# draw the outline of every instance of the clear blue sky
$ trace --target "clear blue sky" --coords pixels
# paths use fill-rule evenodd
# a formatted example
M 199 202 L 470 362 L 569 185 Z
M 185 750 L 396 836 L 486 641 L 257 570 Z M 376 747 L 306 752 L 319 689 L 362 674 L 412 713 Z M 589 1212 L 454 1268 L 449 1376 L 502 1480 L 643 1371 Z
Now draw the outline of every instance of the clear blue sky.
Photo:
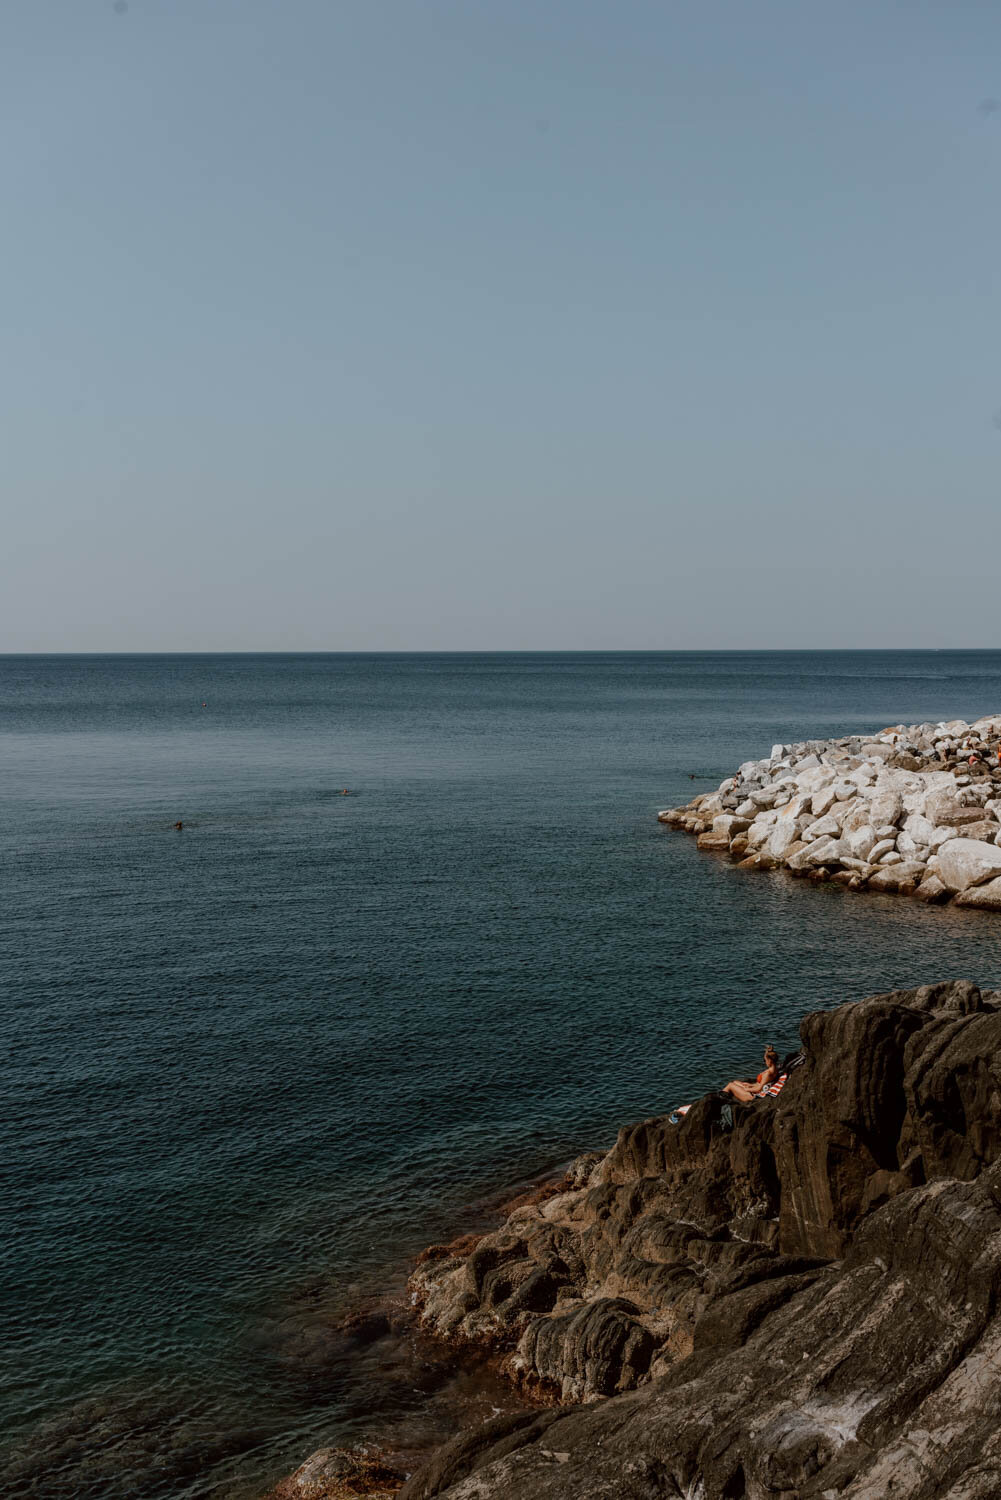
M 0 555 L 0 650 L 585 648 L 840 645 L 998 645 L 1001 537 L 1001 6 L 984 3 L 580 0 L 88 0 L 9 0 L 2 17 L 4 359 L 0 371 L 5 508 Z

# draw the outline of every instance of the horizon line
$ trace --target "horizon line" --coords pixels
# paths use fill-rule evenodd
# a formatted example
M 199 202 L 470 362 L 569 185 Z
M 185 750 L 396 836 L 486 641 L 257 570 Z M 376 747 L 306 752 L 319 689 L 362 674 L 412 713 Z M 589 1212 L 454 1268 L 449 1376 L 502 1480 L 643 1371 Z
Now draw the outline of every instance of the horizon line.
M 884 653 L 905 654 L 1001 654 L 1001 647 L 945 646 L 878 646 L 751 647 L 601 647 L 579 648 L 554 647 L 512 648 L 363 648 L 345 649 L 323 648 L 207 648 L 124 650 L 91 649 L 71 650 L 36 649 L 17 651 L 0 651 L 0 661 L 29 657 L 86 658 L 101 657 L 137 658 L 154 657 L 263 656 L 286 657 L 317 656 L 325 657 L 454 656 L 468 657 L 487 656 L 710 655 L 798 655 Z

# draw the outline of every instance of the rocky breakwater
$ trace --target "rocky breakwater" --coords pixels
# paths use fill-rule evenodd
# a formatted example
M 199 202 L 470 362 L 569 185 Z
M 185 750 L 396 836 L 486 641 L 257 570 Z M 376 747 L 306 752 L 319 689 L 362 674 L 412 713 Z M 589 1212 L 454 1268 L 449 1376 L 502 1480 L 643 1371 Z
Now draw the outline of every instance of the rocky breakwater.
M 696 835 L 699 849 L 723 852 L 747 869 L 784 869 L 795 875 L 862 889 L 915 896 L 922 901 L 1001 911 L 1001 713 L 976 720 L 892 727 L 872 737 L 856 736 L 775 746 L 767 759 L 746 762 L 714 792 L 697 796 L 684 806 L 659 813 L 662 822 Z
M 831 1500 L 835 1497 L 985 1500 L 1001 1493 L 1001 998 L 961 981 L 887 994 L 806 1017 L 800 1031 L 806 1059 L 777 1098 L 739 1107 L 714 1094 L 697 1102 L 679 1126 L 659 1117 L 623 1129 L 608 1155 L 580 1159 L 557 1195 L 513 1211 L 500 1231 L 425 1255 L 410 1283 L 425 1325 L 454 1344 L 491 1349 L 517 1380 L 554 1404 L 487 1422 L 447 1444 L 400 1492 L 404 1500 L 681 1500 Z

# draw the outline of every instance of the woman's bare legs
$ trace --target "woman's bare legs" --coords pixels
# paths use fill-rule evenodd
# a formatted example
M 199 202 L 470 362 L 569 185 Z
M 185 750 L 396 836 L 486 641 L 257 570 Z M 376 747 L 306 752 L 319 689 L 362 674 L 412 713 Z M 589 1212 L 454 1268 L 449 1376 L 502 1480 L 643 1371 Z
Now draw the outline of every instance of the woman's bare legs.
M 739 1080 L 734 1080 L 726 1085 L 722 1092 L 729 1093 L 742 1103 L 751 1103 L 757 1096 L 758 1090 L 747 1082 Z

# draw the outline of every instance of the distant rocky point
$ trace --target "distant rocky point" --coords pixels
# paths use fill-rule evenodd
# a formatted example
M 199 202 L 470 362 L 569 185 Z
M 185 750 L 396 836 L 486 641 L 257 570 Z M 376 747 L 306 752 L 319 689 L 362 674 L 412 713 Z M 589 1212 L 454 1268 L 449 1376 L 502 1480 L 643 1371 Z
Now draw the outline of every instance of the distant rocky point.
M 922 901 L 1001 912 L 1001 713 L 968 723 L 963 720 L 890 727 L 878 734 L 774 746 L 768 759 L 746 762 L 714 792 L 697 796 L 684 806 L 659 813 L 660 821 L 696 835 L 698 849 L 725 852 L 747 869 L 781 869 L 818 881 L 830 880 L 848 887 L 915 896 Z

